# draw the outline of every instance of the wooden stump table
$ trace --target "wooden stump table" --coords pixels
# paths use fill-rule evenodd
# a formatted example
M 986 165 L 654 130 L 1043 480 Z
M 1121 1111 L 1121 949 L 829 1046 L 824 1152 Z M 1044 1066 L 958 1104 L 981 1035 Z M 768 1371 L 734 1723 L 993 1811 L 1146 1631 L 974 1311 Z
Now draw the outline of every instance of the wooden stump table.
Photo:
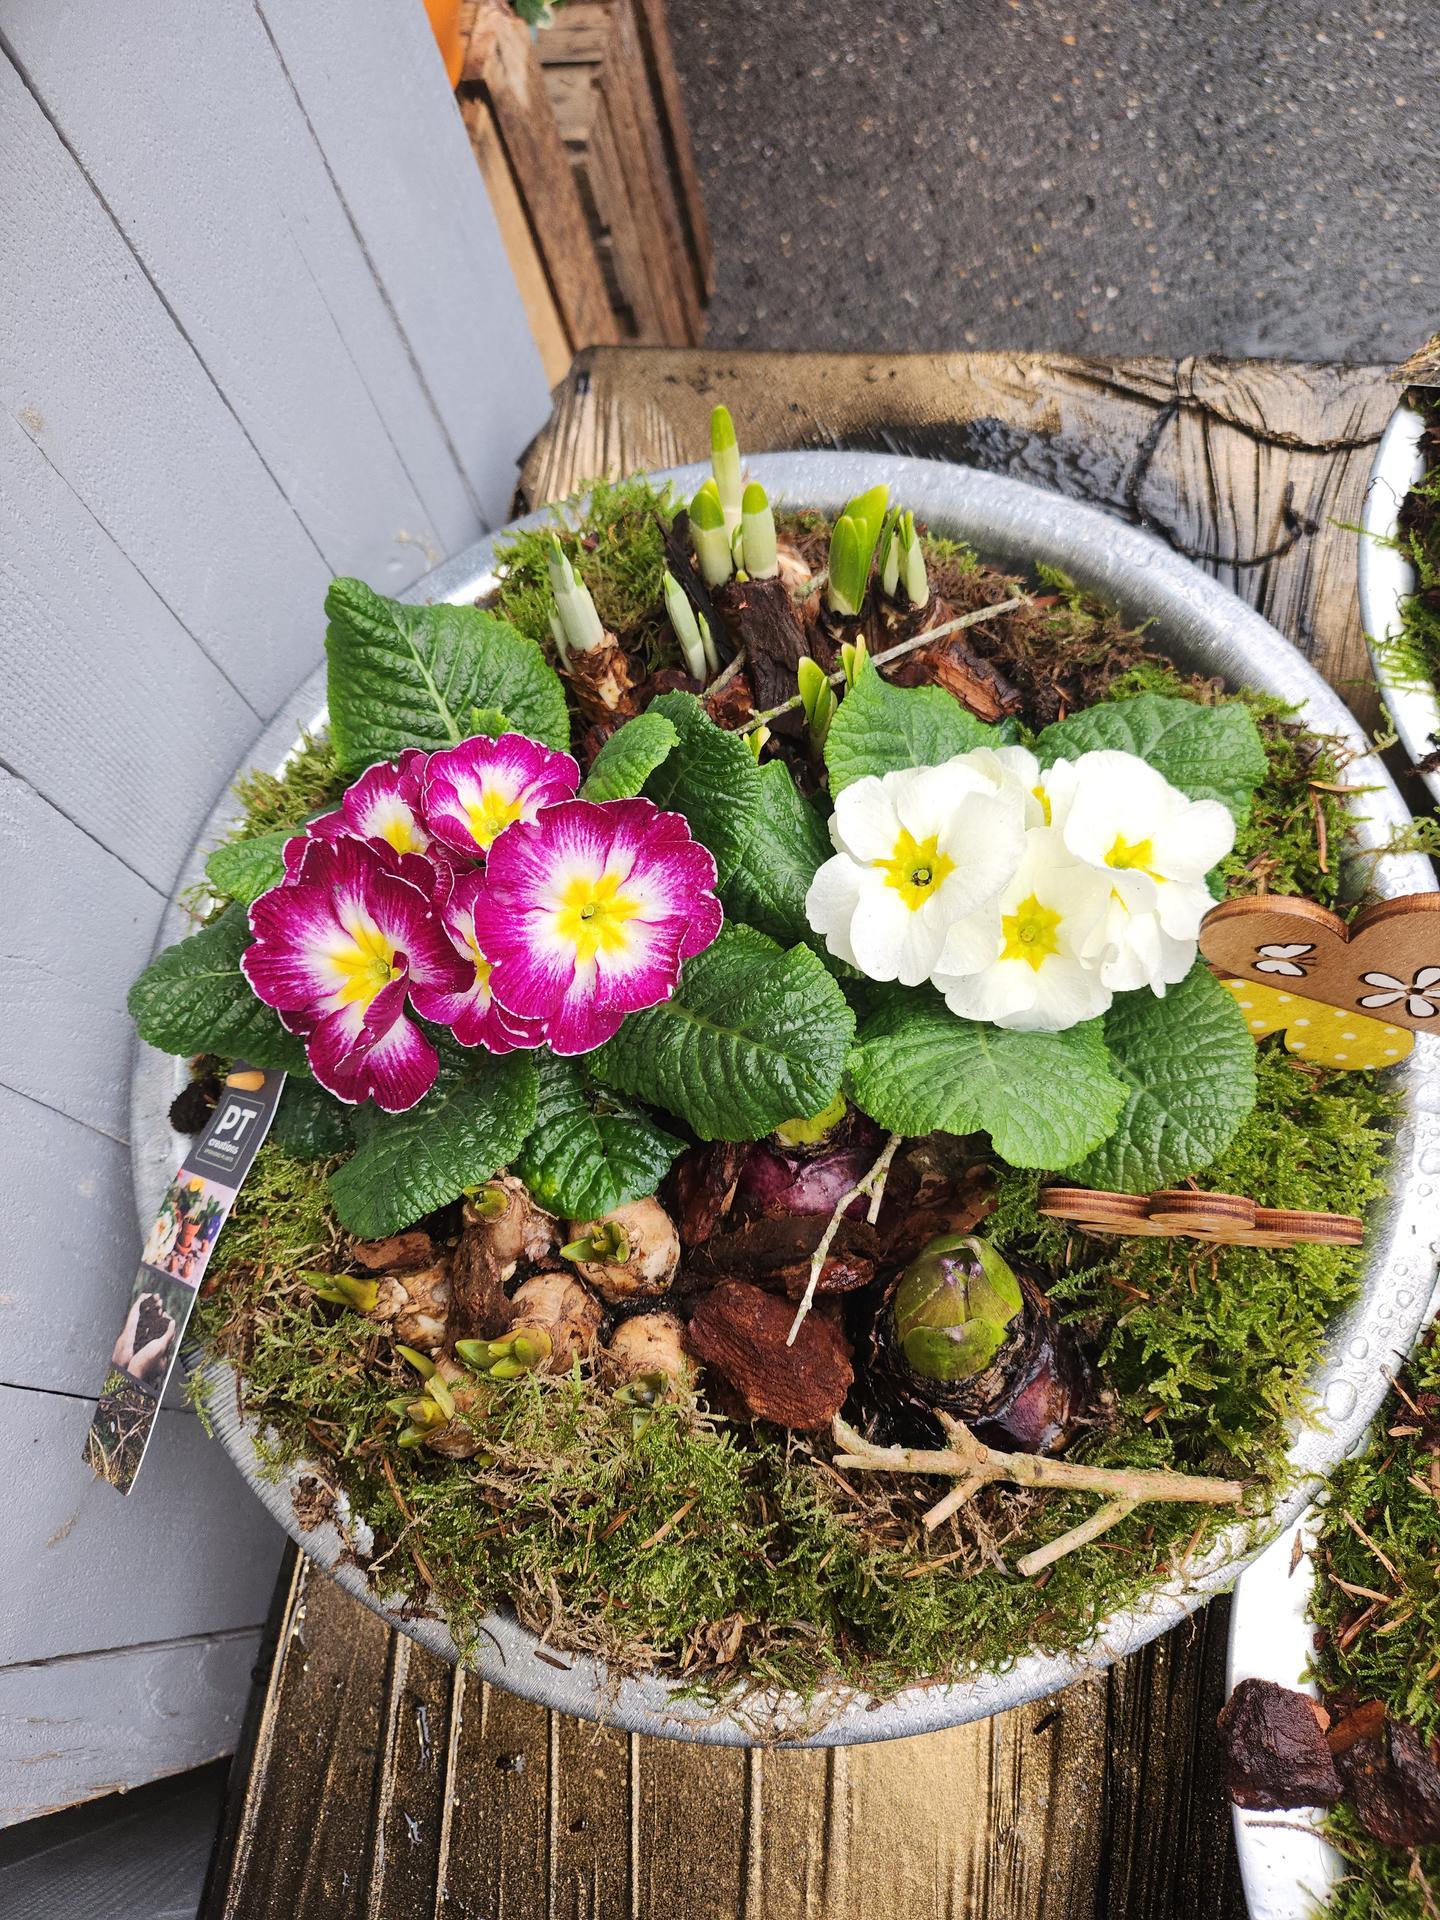
M 844 1750 L 743 1752 L 631 1736 L 538 1709 L 445 1666 L 300 1562 L 291 1564 L 273 1622 L 273 1660 L 238 1762 L 204 1914 L 220 1920 L 832 1920 L 1244 1920 L 1213 1726 L 1221 1702 L 1228 1604 L 1222 1601 L 1124 1663 L 1049 1700 L 950 1732 Z M 1398 397 L 1383 368 L 994 354 L 872 357 L 600 348 L 578 358 L 521 470 L 521 504 L 539 506 L 593 479 L 705 457 L 711 405 L 728 404 L 744 451 L 823 446 L 925 455 L 999 471 L 1091 501 L 1156 533 L 1259 608 L 1338 687 L 1365 726 L 1378 722 L 1355 595 L 1355 532 L 1373 448 Z

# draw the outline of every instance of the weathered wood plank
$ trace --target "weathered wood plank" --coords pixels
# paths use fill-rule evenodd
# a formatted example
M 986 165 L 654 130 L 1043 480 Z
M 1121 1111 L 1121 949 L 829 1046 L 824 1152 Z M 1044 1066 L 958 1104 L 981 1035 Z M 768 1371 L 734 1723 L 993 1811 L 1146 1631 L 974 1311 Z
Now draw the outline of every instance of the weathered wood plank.
M 207 1763 L 234 1750 L 262 1635 L 256 1627 L 0 1669 L 0 1828 Z M 10 1905 L 5 1873 L 0 1870 L 0 1907 L 9 1915 L 22 1909 Z M 68 1913 L 51 1902 L 50 1914 Z
M 114 540 L 144 580 L 156 635 L 188 630 L 260 715 L 267 717 L 298 679 L 318 636 L 316 622 L 329 570 L 271 472 L 75 161 L 10 62 L 0 57 L 0 122 L 5 130 L 6 192 L 0 196 L 0 269 L 7 287 L 6 351 L 0 358 L 0 402 L 8 435 L 23 434 L 33 445 L 28 471 L 49 465 L 47 492 L 72 494 L 62 513 L 31 497 L 39 481 L 18 476 L 12 453 L 2 457 L 7 516 L 25 511 L 29 537 L 42 536 L 53 514 L 45 564 L 76 586 L 93 577 L 90 593 L 79 593 L 96 671 L 113 643 L 111 589 L 102 574 L 87 576 L 83 547 Z M 104 92 L 120 138 L 130 138 L 137 167 L 149 167 L 156 146 L 113 110 L 116 77 L 110 57 L 96 57 L 116 26 L 110 19 L 97 34 L 66 33 L 72 57 Z M 227 255 L 226 232 L 198 216 L 172 219 L 219 259 Z M 47 9 L 12 11 L 6 31 L 59 26 Z M 175 174 L 155 167 L 154 191 L 163 197 L 175 187 Z M 234 287 L 225 302 L 237 325 L 249 302 Z M 172 637 L 166 645 L 179 669 L 186 642 Z M 13 660 L 40 657 L 40 633 Z M 94 516 L 83 537 L 75 527 Z
M 616 348 L 584 354 L 559 392 L 552 421 L 526 455 L 521 490 L 532 505 L 560 496 L 584 479 L 705 456 L 710 407 L 722 399 L 732 410 L 743 450 L 841 446 L 910 453 L 988 468 L 1096 503 L 1144 524 L 1214 573 L 1291 637 L 1346 696 L 1364 725 L 1379 719 L 1356 608 L 1353 535 L 1376 441 L 1396 401 L 1384 370 L 1202 359 L 1098 361 L 1062 355 L 960 354 L 876 356 L 657 350 L 641 366 Z
M 549 385 L 510 278 L 498 226 L 475 170 L 434 41 L 419 10 L 382 0 L 261 0 L 261 12 L 280 50 L 413 363 L 417 376 L 486 523 L 498 524 L 509 517 L 518 453 L 549 414 Z M 384 102 L 384 120 L 401 135 L 379 144 L 371 116 L 356 107 L 363 101 Z
M 79 1456 L 94 1407 L 93 1399 L 0 1386 L 0 1453 L 7 1462 L 7 1522 L 0 1534 L 0 1587 L 7 1599 L 0 1621 L 0 1666 L 256 1626 L 266 1616 L 282 1544 L 280 1530 L 250 1495 L 219 1444 L 208 1440 L 189 1411 L 162 1411 L 141 1480 L 127 1499 L 94 1477 Z
M 100 0 L 78 0 L 63 22 L 51 9 L 21 9 L 8 28 L 13 55 L 215 385 L 333 573 L 365 570 L 386 591 L 404 587 L 474 529 L 475 516 L 359 242 L 261 19 L 253 8 L 225 6 L 200 12 L 180 0 L 159 0 L 141 16 L 118 16 Z M 155 583 L 172 604 L 179 584 L 202 586 L 194 549 L 187 568 L 182 553 Z M 144 530 L 113 525 L 119 502 L 111 502 L 104 518 L 130 552 Z M 125 457 L 128 443 L 111 432 L 107 465 Z M 419 478 L 422 433 L 436 454 Z M 202 70 L 223 76 L 223 84 L 195 86 Z M 182 496 L 161 496 L 177 522 Z M 314 601 L 289 612 L 319 620 Z M 263 550 L 250 550 L 250 567 L 263 565 Z
M 492 107 L 483 93 L 474 92 L 461 99 L 461 109 L 477 165 L 485 183 L 548 382 L 559 384 L 573 357 L 572 345 L 496 126 Z
M 133 1027 L 125 1010 L 126 988 L 150 955 L 161 898 L 156 889 L 107 852 L 23 783 L 0 771 L 0 898 L 7 904 L 0 939 L 0 1000 L 6 1016 L 0 1028 L 0 1083 L 119 1139 L 126 1137 L 129 1069 L 134 1046 Z
M 0 502 L 5 512 L 6 537 L 0 544 L 0 659 L 7 664 L 7 696 L 0 704 L 0 762 L 165 896 L 218 792 L 257 734 L 257 713 L 200 649 L 31 438 L 9 417 L 0 419 Z M 295 660 L 297 679 L 309 656 Z

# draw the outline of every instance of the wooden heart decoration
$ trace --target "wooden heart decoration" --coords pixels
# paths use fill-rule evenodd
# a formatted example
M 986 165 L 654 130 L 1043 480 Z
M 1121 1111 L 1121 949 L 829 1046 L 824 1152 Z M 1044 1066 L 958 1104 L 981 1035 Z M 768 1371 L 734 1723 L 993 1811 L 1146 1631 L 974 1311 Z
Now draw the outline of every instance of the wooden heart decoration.
M 1414 1050 L 1413 1032 L 1348 1008 L 1339 1008 L 1253 980 L 1223 978 L 1220 983 L 1231 992 L 1255 1040 L 1281 1032 L 1287 1050 L 1301 1060 L 1321 1066 L 1350 1071 L 1383 1069 L 1395 1065 Z
M 1399 896 L 1366 909 L 1350 923 L 1306 898 L 1270 896 L 1224 902 L 1207 913 L 1200 932 L 1200 951 L 1217 974 L 1287 989 L 1300 996 L 1419 1031 L 1440 1031 L 1440 892 Z
M 1101 1235 L 1192 1238 L 1213 1245 L 1288 1247 L 1303 1243 L 1358 1246 L 1363 1242 L 1364 1224 L 1360 1218 L 1319 1212 L 1263 1208 L 1245 1196 L 1180 1189 L 1133 1196 L 1113 1191 L 1052 1187 L 1042 1190 L 1036 1210 L 1042 1215 L 1071 1223 L 1082 1231 Z

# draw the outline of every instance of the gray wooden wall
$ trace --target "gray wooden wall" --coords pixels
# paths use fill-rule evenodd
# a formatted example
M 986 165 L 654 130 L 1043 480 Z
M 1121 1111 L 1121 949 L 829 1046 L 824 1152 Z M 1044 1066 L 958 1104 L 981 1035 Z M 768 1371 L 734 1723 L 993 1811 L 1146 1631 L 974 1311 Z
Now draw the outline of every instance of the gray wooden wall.
M 343 571 L 392 592 L 505 516 L 519 452 L 549 407 L 539 362 L 420 0 L 0 0 L 0 1497 L 0 1826 L 230 1750 L 281 1542 L 224 1457 L 179 1405 L 163 1414 L 144 1476 L 128 1503 L 89 1476 L 78 1453 L 139 1253 L 125 1144 L 132 1038 L 123 1003 L 195 831 L 254 737 L 319 658 L 326 581 Z

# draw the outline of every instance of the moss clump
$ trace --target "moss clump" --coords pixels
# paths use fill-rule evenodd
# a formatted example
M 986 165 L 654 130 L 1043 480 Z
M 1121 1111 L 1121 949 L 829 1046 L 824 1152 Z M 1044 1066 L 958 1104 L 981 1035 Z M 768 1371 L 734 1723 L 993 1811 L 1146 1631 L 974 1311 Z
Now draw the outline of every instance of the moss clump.
M 582 525 L 572 524 L 577 511 L 572 502 L 556 507 L 554 525 L 519 533 L 496 550 L 502 581 L 492 606 L 494 612 L 549 651 L 552 647 L 548 616 L 555 606 L 545 562 L 556 537 L 591 593 L 603 624 L 631 650 L 649 652 L 660 644 L 664 630 L 662 579 L 666 564 L 664 536 L 676 512 L 670 497 L 639 476 L 615 483 L 597 481 L 590 495 Z
M 1436 1660 L 1440 1642 L 1440 1345 L 1434 1331 L 1409 1362 L 1360 1455 L 1341 1464 L 1328 1478 L 1316 1561 L 1317 1582 L 1310 1613 L 1321 1631 L 1316 1669 L 1323 1692 L 1357 1701 L 1381 1700 L 1390 1714 L 1430 1739 L 1440 1733 L 1440 1696 L 1436 1692 Z M 1326 1910 L 1330 1920 L 1433 1920 L 1436 1905 L 1425 1889 L 1440 1886 L 1440 1844 L 1406 1851 L 1381 1846 L 1363 1832 L 1351 1811 L 1342 1805 L 1327 1815 L 1326 1833 L 1345 1859 L 1347 1872 Z M 1388 1596 L 1376 1605 L 1362 1592 L 1347 1593 L 1340 1583 Z
M 300 743 L 278 775 L 252 768 L 236 780 L 233 791 L 242 809 L 241 818 L 228 837 L 241 840 L 272 832 L 299 828 L 316 813 L 337 803 L 347 782 L 338 768 L 328 734 L 302 733 Z
M 1415 569 L 1415 591 L 1402 605 L 1400 632 L 1381 644 L 1387 667 L 1398 680 L 1420 684 L 1440 682 L 1440 456 L 1440 404 L 1433 393 L 1421 390 L 1408 396 L 1426 421 L 1424 444 L 1429 462 L 1426 473 L 1407 495 L 1399 516 L 1396 543 Z

